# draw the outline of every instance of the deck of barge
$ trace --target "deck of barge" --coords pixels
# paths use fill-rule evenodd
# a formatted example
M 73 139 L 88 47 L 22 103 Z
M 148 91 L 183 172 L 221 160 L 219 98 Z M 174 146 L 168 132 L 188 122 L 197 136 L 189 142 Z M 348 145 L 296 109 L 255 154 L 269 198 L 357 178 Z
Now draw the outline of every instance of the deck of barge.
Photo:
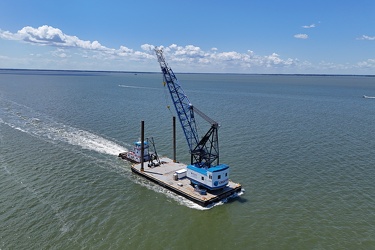
M 229 181 L 228 185 L 223 188 L 218 190 L 212 191 L 207 190 L 207 194 L 201 194 L 193 189 L 195 188 L 190 184 L 190 180 L 185 177 L 181 179 L 175 180 L 174 177 L 175 172 L 182 169 L 186 169 L 186 165 L 181 163 L 176 163 L 172 160 L 168 158 L 160 158 L 162 165 L 155 167 L 148 167 L 147 161 L 144 164 L 144 169 L 145 170 L 141 171 L 141 164 L 133 164 L 130 169 L 135 173 L 140 175 L 192 201 L 204 207 L 215 202 L 217 202 L 225 198 L 232 196 L 233 194 L 241 192 L 242 188 L 240 184 Z

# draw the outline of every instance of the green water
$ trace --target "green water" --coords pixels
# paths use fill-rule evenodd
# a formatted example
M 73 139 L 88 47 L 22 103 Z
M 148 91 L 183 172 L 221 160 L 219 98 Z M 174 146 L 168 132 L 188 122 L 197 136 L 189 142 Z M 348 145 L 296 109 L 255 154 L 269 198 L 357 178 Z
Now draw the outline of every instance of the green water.
M 191 102 L 201 110 L 219 122 L 220 162 L 231 165 L 231 181 L 240 182 L 246 191 L 240 196 L 206 210 L 132 174 L 128 163 L 118 159 L 117 154 L 130 148 L 132 143 L 139 138 L 140 121 L 145 120 L 146 135 L 154 137 L 159 154 L 172 157 L 171 121 L 174 110 L 165 108 L 171 104 L 160 74 L 50 71 L 14 71 L 0 70 L 0 249 L 328 249 L 375 249 L 375 158 L 374 99 L 364 99 L 362 95 L 375 96 L 375 78 L 356 76 L 280 76 L 258 75 L 183 74 L 177 76 Z M 179 161 L 190 162 L 186 143 L 180 128 L 178 132 L 177 153 Z M 202 124 L 199 131 L 205 131 L 207 124 Z

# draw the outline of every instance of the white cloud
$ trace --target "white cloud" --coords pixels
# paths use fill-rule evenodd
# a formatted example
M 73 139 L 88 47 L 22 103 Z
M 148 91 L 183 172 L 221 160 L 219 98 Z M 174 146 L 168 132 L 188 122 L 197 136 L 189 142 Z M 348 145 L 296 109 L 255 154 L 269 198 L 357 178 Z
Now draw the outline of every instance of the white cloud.
M 243 55 L 237 52 L 233 51 L 231 52 L 224 52 L 218 53 L 215 55 L 215 59 L 222 61 L 239 61 L 243 60 L 245 55 Z
M 81 40 L 77 37 L 64 34 L 60 29 L 52 27 L 47 25 L 44 25 L 37 28 L 27 26 L 23 28 L 16 33 L 12 33 L 8 31 L 0 31 L 0 37 L 4 39 L 13 40 L 21 40 L 30 43 L 41 45 L 45 45 L 63 47 L 76 47 L 85 49 L 100 50 L 106 50 L 107 48 L 103 46 L 97 41 L 93 41 L 93 42 Z
M 204 52 L 200 49 L 202 48 L 192 45 L 188 45 L 184 47 L 182 46 L 178 46 L 175 44 L 170 45 L 172 46 L 167 47 L 168 49 L 168 51 L 172 52 L 174 55 L 188 57 L 200 57 L 204 56 Z
M 13 38 L 13 34 L 11 32 L 7 31 L 2 31 L 0 28 L 0 38 L 8 40 L 19 40 L 17 39 L 13 39 L 12 36 Z
M 142 47 L 141 48 L 146 51 L 149 51 L 153 53 L 153 51 L 155 48 L 155 46 L 153 45 L 148 44 L 144 44 L 140 46 Z
M 27 26 L 23 28 L 15 33 L 0 30 L 0 38 L 10 40 L 16 40 L 37 45 L 46 46 L 51 46 L 61 48 L 76 48 L 95 52 L 102 55 L 95 54 L 91 57 L 98 58 L 128 57 L 130 59 L 138 60 L 142 58 L 149 58 L 152 45 L 142 45 L 142 49 L 147 51 L 145 52 L 135 51 L 132 49 L 122 46 L 118 49 L 109 48 L 102 45 L 97 41 L 92 41 L 82 40 L 75 36 L 65 34 L 59 29 L 46 25 L 44 25 L 37 28 Z M 68 57 L 67 51 L 63 53 L 53 53 L 54 56 L 64 57 Z M 86 52 L 82 57 L 89 57 Z
M 317 26 L 314 24 L 310 24 L 312 25 L 305 25 L 301 27 L 307 29 L 311 28 L 315 28 Z
M 135 53 L 134 52 L 134 50 L 132 49 L 130 49 L 124 46 L 120 46 L 120 48 L 121 49 L 117 50 L 117 55 L 121 56 L 125 56 L 131 54 Z
M 368 68 L 375 69 L 375 59 L 368 59 L 368 60 L 361 62 L 358 63 L 358 67 L 361 68 Z
M 375 36 L 371 37 L 372 36 L 363 35 L 360 37 L 356 39 L 359 40 L 367 40 L 374 41 L 375 40 Z
M 25 27 L 15 33 L 0 30 L 0 39 L 23 41 L 25 43 L 42 46 L 43 50 L 32 50 L 24 57 L 13 57 L 0 55 L 0 67 L 9 67 L 30 68 L 46 68 L 51 69 L 55 67 L 62 69 L 115 70 L 157 71 L 158 67 L 154 51 L 155 45 L 145 43 L 138 50 L 123 45 L 116 49 L 104 46 L 98 41 L 92 41 L 82 40 L 75 36 L 65 34 L 60 29 L 45 25 L 37 28 Z M 309 62 L 291 58 L 284 58 L 277 53 L 272 53 L 268 55 L 259 55 L 250 49 L 244 52 L 232 51 L 221 51 L 215 47 L 208 48 L 207 50 L 192 44 L 184 46 L 173 44 L 167 46 L 161 45 L 157 48 L 162 48 L 167 61 L 170 62 L 176 72 L 199 72 L 254 73 L 320 73 L 324 72 L 331 73 L 348 72 L 352 70 L 363 69 L 373 71 L 375 67 L 375 58 L 352 65 L 346 64 L 342 65 L 325 62 L 318 64 L 313 64 Z M 297 34 L 293 37 L 300 39 L 308 39 L 308 34 Z M 375 40 L 373 37 L 363 35 L 359 40 Z M 30 57 L 30 52 L 35 55 Z M 49 49 L 48 45 L 54 49 Z
M 306 34 L 297 34 L 293 36 L 296 38 L 299 39 L 308 39 L 308 35 Z
M 67 52 L 63 49 L 58 48 L 58 49 L 50 53 L 55 57 L 62 58 L 64 58 L 71 57 L 66 53 Z
M 74 53 L 82 58 L 92 58 L 96 60 L 112 60 L 116 58 L 123 58 L 133 61 L 146 61 L 156 60 L 153 49 L 157 46 L 146 44 L 141 45 L 141 52 L 121 45 L 119 49 L 108 48 L 102 45 L 97 41 L 88 41 L 82 40 L 75 36 L 64 34 L 60 29 L 45 25 L 37 28 L 27 26 L 15 33 L 0 30 L 0 38 L 11 40 L 18 40 L 37 45 L 58 47 L 58 49 L 50 53 L 55 57 L 62 58 L 68 58 L 72 57 L 68 49 L 71 48 L 77 48 L 82 49 L 82 53 Z M 256 55 L 253 51 L 249 50 L 245 53 L 230 51 L 219 52 L 217 48 L 214 47 L 206 51 L 197 46 L 193 45 L 180 46 L 176 44 L 172 44 L 168 46 L 159 46 L 164 52 L 169 61 L 173 61 L 178 63 L 178 65 L 188 66 L 192 69 L 198 68 L 203 65 L 211 68 L 217 70 L 216 66 L 221 69 L 230 68 L 239 71 L 242 69 L 247 69 L 257 67 L 280 67 L 287 66 L 293 63 L 292 59 L 282 60 L 279 55 L 275 53 L 265 56 Z
M 184 70 L 192 68 L 192 69 L 199 70 L 205 69 L 218 72 L 228 70 L 232 72 L 242 72 L 251 70 L 261 70 L 273 68 L 275 69 L 288 68 L 292 65 L 296 65 L 296 60 L 289 58 L 285 60 L 275 53 L 265 56 L 256 55 L 253 51 L 249 50 L 245 53 L 235 52 L 237 51 L 220 52 L 217 50 L 213 50 L 205 51 L 198 47 L 193 45 L 181 46 L 174 44 L 163 48 L 165 56 L 170 61 L 174 62 L 175 68 L 181 66 Z

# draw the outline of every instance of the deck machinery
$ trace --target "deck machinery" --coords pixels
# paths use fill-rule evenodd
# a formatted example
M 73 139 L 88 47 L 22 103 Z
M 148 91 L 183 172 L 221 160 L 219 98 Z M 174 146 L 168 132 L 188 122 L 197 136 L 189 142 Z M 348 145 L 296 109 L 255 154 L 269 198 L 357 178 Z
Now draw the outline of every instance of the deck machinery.
M 188 98 L 185 94 L 174 73 L 171 68 L 167 65 L 161 49 L 155 49 L 156 54 L 160 65 L 164 80 L 163 84 L 167 86 L 173 103 L 179 120 L 186 138 L 191 156 L 191 163 L 187 167 L 187 177 L 193 185 L 206 188 L 210 190 L 215 190 L 225 187 L 229 181 L 229 166 L 225 164 L 219 164 L 219 155 L 218 132 L 219 124 L 194 106 L 190 102 Z M 200 138 L 198 133 L 195 115 L 198 115 L 210 124 L 210 128 L 206 134 Z

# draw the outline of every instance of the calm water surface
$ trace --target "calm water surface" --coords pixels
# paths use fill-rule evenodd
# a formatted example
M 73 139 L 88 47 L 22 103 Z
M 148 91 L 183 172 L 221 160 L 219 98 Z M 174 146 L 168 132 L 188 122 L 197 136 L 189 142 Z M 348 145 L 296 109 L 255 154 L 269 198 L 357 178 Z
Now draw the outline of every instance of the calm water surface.
M 375 99 L 364 99 L 362 95 L 375 96 L 375 78 L 358 76 L 304 76 L 192 74 L 176 74 L 192 103 L 222 125 L 219 131 L 221 162 L 231 165 L 231 180 L 242 184 L 246 191 L 240 196 L 206 210 L 132 174 L 128 163 L 118 159 L 117 154 L 130 149 L 132 143 L 139 138 L 140 121 L 145 120 L 146 135 L 154 137 L 159 154 L 172 157 L 171 123 L 174 110 L 166 107 L 171 104 L 167 90 L 163 87 L 161 74 L 51 71 L 34 71 L 0 70 L 0 249 L 259 249 L 375 249 Z M 178 160 L 189 163 L 187 147 L 182 131 L 178 128 Z M 200 122 L 201 134 L 206 132 L 207 124 Z

